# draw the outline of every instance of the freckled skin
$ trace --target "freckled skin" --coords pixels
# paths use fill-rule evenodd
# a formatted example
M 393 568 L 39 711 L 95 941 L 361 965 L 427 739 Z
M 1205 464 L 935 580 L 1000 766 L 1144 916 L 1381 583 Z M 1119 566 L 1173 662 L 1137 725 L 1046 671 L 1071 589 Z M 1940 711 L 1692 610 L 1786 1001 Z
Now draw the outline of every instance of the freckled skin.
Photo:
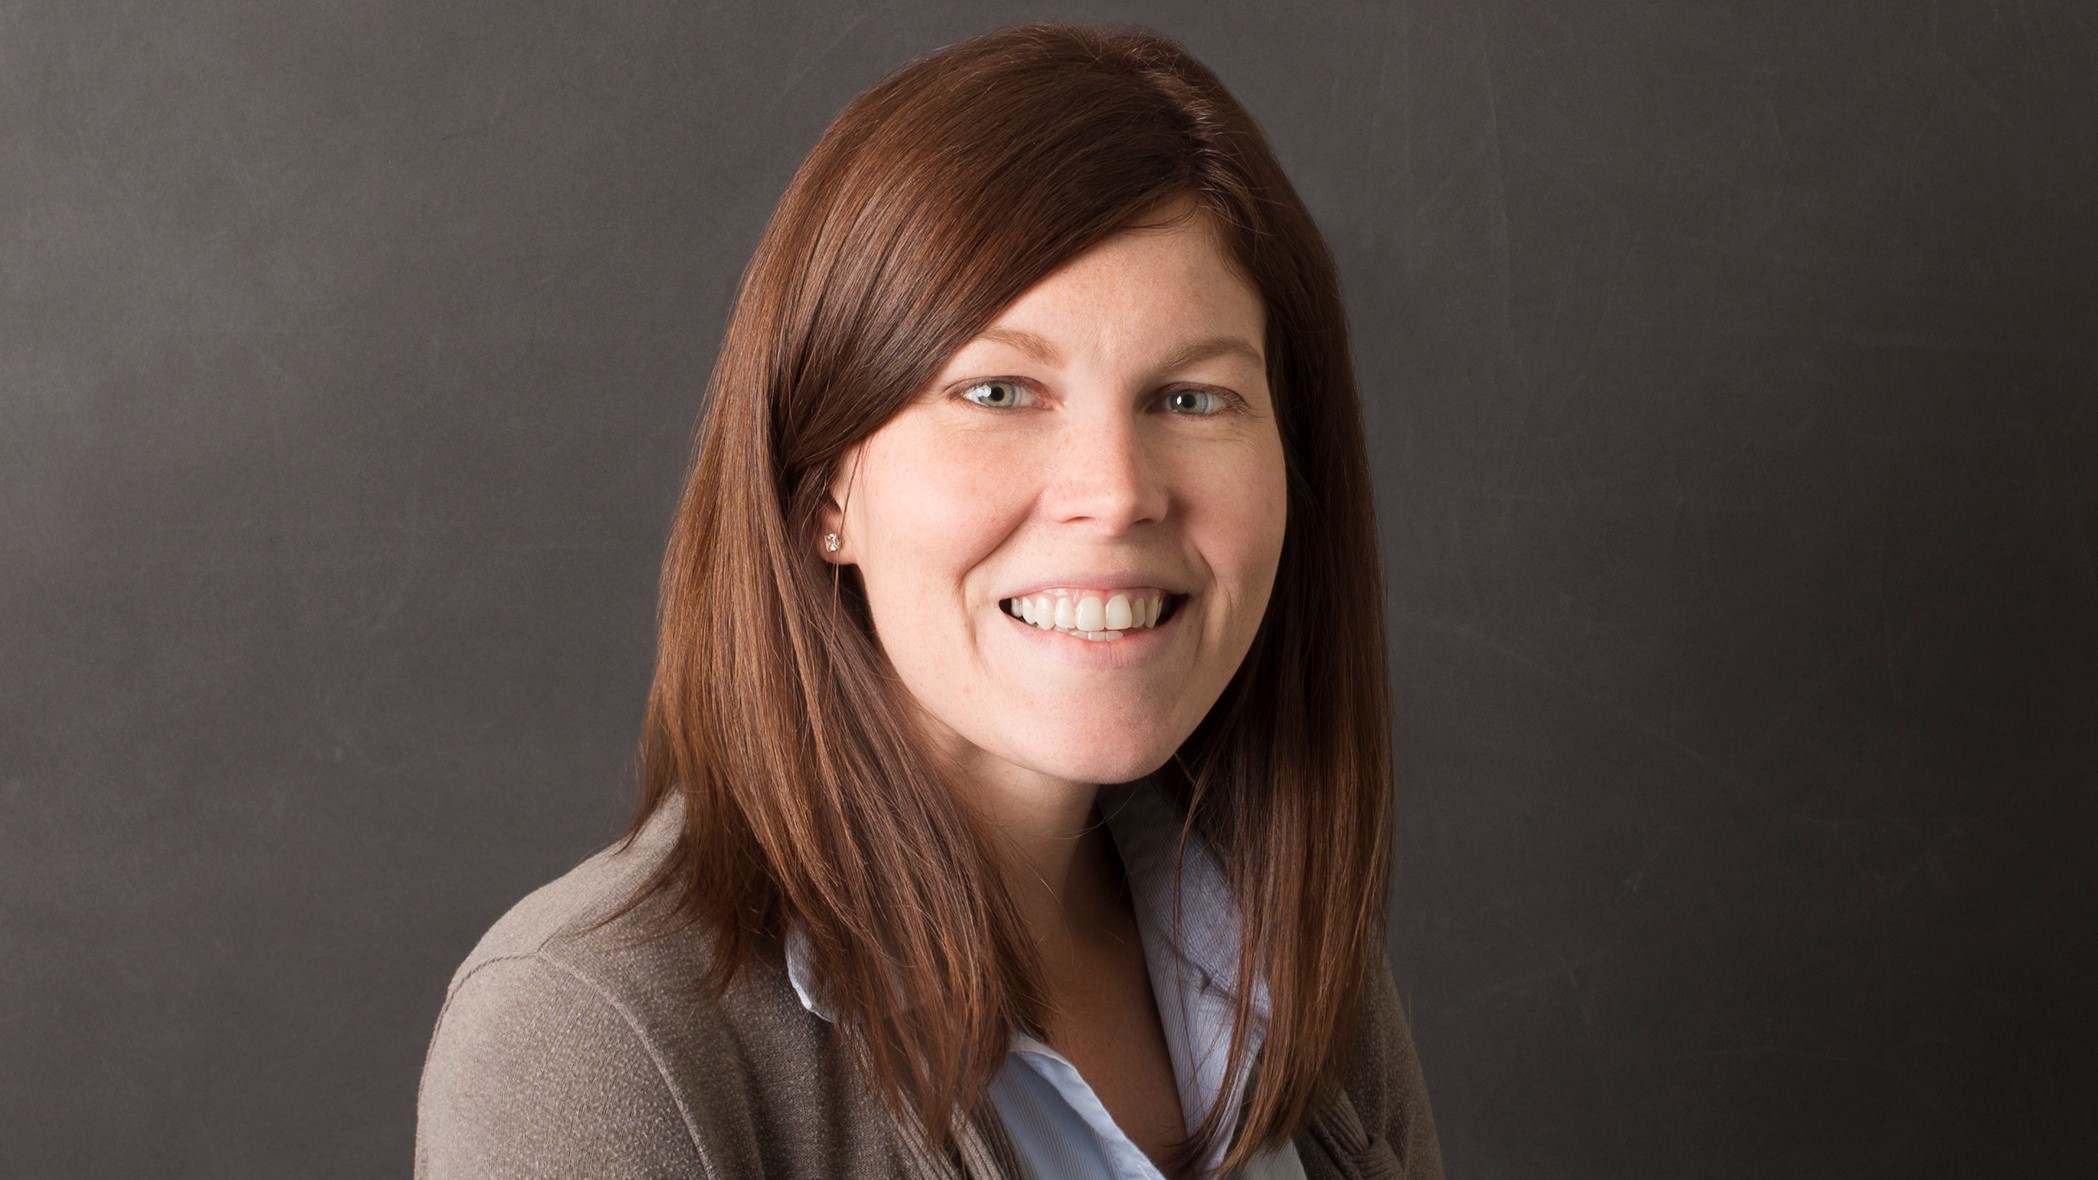
M 1284 459 L 1264 370 L 1257 356 L 1226 351 L 1171 370 L 1161 367 L 1189 342 L 1228 336 L 1260 351 L 1265 317 L 1259 298 L 1216 245 L 1201 218 L 1124 233 L 1081 255 L 1031 288 L 996 318 L 986 336 L 1030 332 L 1056 353 L 1041 357 L 1008 340 L 978 337 L 953 357 L 926 391 L 845 457 L 830 524 L 844 539 L 833 560 L 858 566 L 883 648 L 923 713 L 927 735 L 968 774 L 1009 794 L 1126 781 L 1161 766 L 1207 712 L 1242 660 L 1268 603 L 1285 529 Z M 1191 595 L 1145 657 L 1126 667 L 1096 667 L 1045 656 L 1045 644 L 1000 610 L 1000 598 L 1072 572 L 1133 570 L 1160 575 Z

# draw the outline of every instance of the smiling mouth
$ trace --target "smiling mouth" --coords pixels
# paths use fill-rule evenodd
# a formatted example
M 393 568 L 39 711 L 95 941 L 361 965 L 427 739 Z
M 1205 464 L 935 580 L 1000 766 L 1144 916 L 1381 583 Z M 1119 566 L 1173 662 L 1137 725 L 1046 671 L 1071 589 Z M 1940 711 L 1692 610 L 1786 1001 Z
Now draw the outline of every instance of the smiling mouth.
M 1000 609 L 1017 620 L 1042 630 L 1054 631 L 1093 641 L 1116 641 L 1133 632 L 1155 628 L 1172 619 L 1187 596 L 1154 590 L 1148 591 L 1097 593 L 1050 592 L 1001 600 Z

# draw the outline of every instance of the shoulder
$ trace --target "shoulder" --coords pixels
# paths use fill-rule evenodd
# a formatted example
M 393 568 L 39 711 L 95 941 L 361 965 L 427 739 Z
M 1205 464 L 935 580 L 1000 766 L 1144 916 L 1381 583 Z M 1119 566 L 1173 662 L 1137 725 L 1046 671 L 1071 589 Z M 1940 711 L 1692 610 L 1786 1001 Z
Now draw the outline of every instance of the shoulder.
M 416 1176 L 596 1174 L 612 1157 L 631 1162 L 625 1174 L 727 1175 L 708 1155 L 699 1117 L 681 1088 L 645 997 L 678 972 L 678 947 L 663 947 L 653 956 L 620 955 L 607 938 L 631 921 L 598 926 L 644 878 L 663 848 L 645 832 L 641 841 L 607 849 L 517 903 L 484 935 L 453 976 L 428 1050 L 418 1097 Z
M 450 992 L 426 1059 L 418 1101 L 417 1177 L 480 1175 L 551 1176 L 585 1174 L 726 1176 L 705 1145 L 708 1139 L 646 1028 L 598 982 L 546 955 L 525 955 L 486 962 Z M 605 1164 L 613 1159 L 626 1166 L 616 1171 Z
M 780 972 L 757 964 L 723 995 L 701 990 L 711 942 L 698 930 L 665 934 L 667 899 L 653 898 L 618 914 L 670 850 L 677 829 L 663 814 L 629 844 L 615 844 L 522 900 L 493 925 L 454 974 L 427 1054 L 418 1100 L 416 1171 L 419 1180 L 458 1176 L 735 1176 L 801 1173 L 800 1162 L 822 1170 L 837 1159 L 787 1160 L 801 1120 L 833 1117 L 855 1123 L 845 1086 L 821 1087 L 831 1072 L 825 1027 L 801 1007 Z M 850 1157 L 872 1150 L 866 1143 L 833 1144 Z

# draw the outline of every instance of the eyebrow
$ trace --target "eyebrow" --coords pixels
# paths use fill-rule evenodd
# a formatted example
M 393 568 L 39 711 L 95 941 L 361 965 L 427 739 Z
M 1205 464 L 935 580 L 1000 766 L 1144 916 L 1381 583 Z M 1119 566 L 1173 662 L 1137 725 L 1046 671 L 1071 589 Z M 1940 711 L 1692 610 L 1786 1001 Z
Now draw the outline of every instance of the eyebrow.
M 1235 355 L 1264 368 L 1265 362 L 1262 351 L 1240 337 L 1219 335 L 1195 340 L 1166 357 L 1157 367 L 1161 372 L 1172 372 L 1215 357 Z M 980 333 L 976 340 L 1002 344 L 1015 349 L 1042 365 L 1056 366 L 1062 363 L 1061 354 L 1044 336 L 1023 329 L 992 327 Z

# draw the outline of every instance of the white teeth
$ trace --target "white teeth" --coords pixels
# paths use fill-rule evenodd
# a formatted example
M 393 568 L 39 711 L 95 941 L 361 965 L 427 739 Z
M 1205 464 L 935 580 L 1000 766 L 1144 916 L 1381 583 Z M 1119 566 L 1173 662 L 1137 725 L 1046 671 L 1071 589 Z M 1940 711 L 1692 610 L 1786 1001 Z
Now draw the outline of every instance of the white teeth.
M 1102 601 L 1099 597 L 1090 595 L 1080 599 L 1075 612 L 1073 624 L 1076 629 L 1083 631 L 1099 631 L 1105 629 L 1105 615 Z
M 1158 626 L 1167 603 L 1167 596 L 1161 593 L 1126 592 L 1107 595 L 1079 594 L 1064 591 L 1004 600 L 1004 609 L 1016 618 L 1043 630 L 1060 630 L 1090 640 L 1118 639 L 1130 631 Z
M 1127 630 L 1133 626 L 1133 616 L 1129 599 L 1122 595 L 1114 595 L 1107 600 L 1104 610 L 1104 625 L 1107 630 Z

